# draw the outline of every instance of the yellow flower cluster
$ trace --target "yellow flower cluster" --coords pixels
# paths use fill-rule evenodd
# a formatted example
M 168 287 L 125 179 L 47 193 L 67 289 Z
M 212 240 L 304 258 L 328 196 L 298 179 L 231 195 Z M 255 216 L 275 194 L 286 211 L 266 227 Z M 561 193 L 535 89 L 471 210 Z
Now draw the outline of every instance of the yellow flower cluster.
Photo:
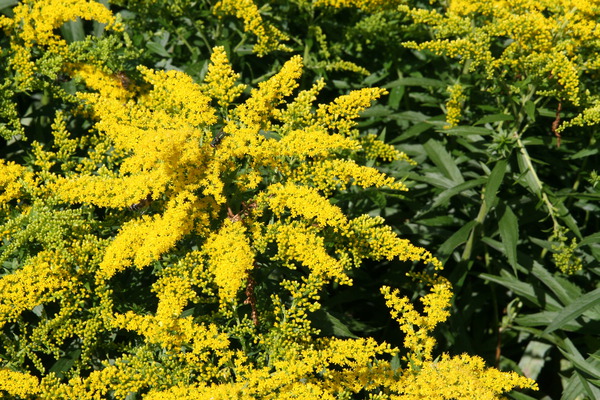
M 564 274 L 573 274 L 579 271 L 583 268 L 583 260 L 576 254 L 578 246 L 577 239 L 573 238 L 570 244 L 567 244 L 567 229 L 563 228 L 558 228 L 549 239 L 558 242 L 552 245 L 552 257 L 556 265 Z
M 351 160 L 324 160 L 320 162 L 308 162 L 304 163 L 292 173 L 299 178 L 293 179 L 305 184 L 309 184 L 322 192 L 325 196 L 329 196 L 336 190 L 342 190 L 347 188 L 351 183 L 357 186 L 364 188 L 372 187 L 379 188 L 386 187 L 394 190 L 405 191 L 409 189 L 400 182 L 396 182 L 393 178 L 386 176 L 375 169 L 359 165 L 355 162 Z
M 13 162 L 7 162 L 3 160 L 0 160 L 0 209 L 4 212 L 9 210 L 9 202 L 14 199 L 19 199 L 23 194 L 24 185 L 34 185 L 33 174 L 29 172 L 23 167 Z
M 145 267 L 158 258 L 162 254 L 173 248 L 177 242 L 194 228 L 194 221 L 190 218 L 194 204 L 194 197 L 184 193 L 166 204 L 164 213 L 151 216 L 143 215 L 141 219 L 136 219 L 124 224 L 119 233 L 107 249 L 104 259 L 100 265 L 100 269 L 98 273 L 98 280 L 108 279 L 118 272 L 132 265 L 138 268 Z
M 234 72 L 229 63 L 224 47 L 220 46 L 213 49 L 214 53 L 211 58 L 211 64 L 209 65 L 207 73 L 204 79 L 204 89 L 207 95 L 214 99 L 216 99 L 220 107 L 226 107 L 230 105 L 236 97 L 242 93 L 246 86 L 241 84 L 235 85 L 240 75 Z
M 106 24 L 108 29 L 123 29 L 108 8 L 98 2 L 87 0 L 26 0 L 18 4 L 13 10 L 14 14 L 12 18 L 0 15 L 0 28 L 4 29 L 11 37 L 11 49 L 14 54 L 11 60 L 11 65 L 17 73 L 17 80 L 22 89 L 27 89 L 33 80 L 33 75 L 38 68 L 33 58 L 33 46 L 39 46 L 56 55 L 67 57 L 69 53 L 67 42 L 57 34 L 56 30 L 66 22 L 80 18 L 87 20 L 94 20 Z
M 288 40 L 288 36 L 279 30 L 274 26 L 264 21 L 256 4 L 251 0 L 221 0 L 214 5 L 213 10 L 216 14 L 234 15 L 244 21 L 244 30 L 257 36 L 258 42 L 253 49 L 260 57 L 274 50 L 292 51 L 290 48 L 281 42 Z
M 26 310 L 31 310 L 36 306 L 60 298 L 67 291 L 72 290 L 74 283 L 66 270 L 51 260 L 51 254 L 42 254 L 32 259 L 24 266 L 14 273 L 0 278 L 0 290 L 2 294 L 0 301 L 0 327 L 15 321 L 18 316 Z
M 310 187 L 291 184 L 284 185 L 280 184 L 273 184 L 267 190 L 256 198 L 259 205 L 267 205 L 273 213 L 279 217 L 288 212 L 293 219 L 299 216 L 306 220 L 312 221 L 321 226 L 330 226 L 338 228 L 345 224 L 347 220 L 340 208 L 330 204 L 328 200 L 320 195 L 315 189 Z
M 580 86 L 580 74 L 588 74 L 598 69 L 597 44 L 600 37 L 597 20 L 600 11 L 593 1 L 583 0 L 540 1 L 536 0 L 511 0 L 491 2 L 480 0 L 451 0 L 443 13 L 414 8 L 404 5 L 399 6 L 399 10 L 408 14 L 415 22 L 431 26 L 435 39 L 421 43 L 407 42 L 406 47 L 429 50 L 437 54 L 458 58 L 463 62 L 469 61 L 470 71 L 482 67 L 489 78 L 511 75 L 523 79 L 527 77 L 536 78 L 542 92 L 579 105 L 581 99 Z M 501 53 L 496 57 L 497 51 L 492 49 L 501 46 Z
M 529 379 L 512 372 L 502 372 L 493 368 L 485 368 L 485 362 L 480 357 L 464 355 L 452 357 L 444 353 L 439 361 L 432 361 L 424 363 L 417 374 L 408 374 L 402 377 L 394 388 L 399 395 L 388 397 L 392 399 L 428 400 L 475 399 L 495 400 L 501 399 L 500 394 L 510 390 L 515 387 L 537 389 L 536 385 Z
M 600 99 L 595 99 L 592 105 L 588 107 L 579 114 L 570 120 L 563 123 L 557 128 L 557 132 L 560 133 L 566 129 L 570 127 L 579 126 L 589 126 L 596 125 L 600 123 Z
M 39 384 L 38 379 L 31 375 L 2 368 L 0 371 L 0 391 L 3 391 L 14 398 L 19 397 L 25 398 L 26 397 L 37 393 Z
M 378 88 L 364 88 L 359 90 L 351 92 L 350 94 L 341 96 L 335 99 L 332 103 L 324 105 L 320 104 L 317 110 L 317 118 L 320 123 L 329 129 L 335 130 L 342 134 L 353 136 L 357 136 L 356 130 L 354 129 L 357 124 L 356 119 L 360 116 L 360 112 L 369 106 L 372 101 L 387 93 L 386 89 Z
M 408 240 L 399 238 L 392 230 L 390 226 L 383 225 L 384 221 L 382 217 L 371 217 L 367 215 L 363 215 L 350 221 L 351 228 L 347 234 L 357 252 L 375 260 L 380 260 L 385 259 L 389 260 L 398 259 L 402 261 L 423 261 L 429 263 L 437 269 L 442 269 L 441 262 L 425 249 L 412 245 Z
M 351 186 L 407 190 L 403 184 L 356 159 L 409 160 L 373 135 L 361 136 L 356 127 L 359 114 L 386 90 L 374 88 L 354 91 L 327 104 L 315 105 L 323 80 L 289 101 L 302 75 L 302 57 L 292 57 L 277 74 L 251 91 L 246 102 L 231 106 L 242 90 L 222 48 L 214 48 L 205 82 L 199 85 L 183 72 L 139 68 L 143 82 L 129 91 L 118 78 L 88 64 L 70 65 L 87 89 L 75 96 L 83 104 L 79 112 L 95 121 L 88 138 L 70 139 L 66 112 L 57 114 L 52 128 L 55 139 L 52 149 L 37 143 L 32 152 L 37 173 L 0 161 L 0 199 L 6 204 L 35 197 L 33 204 L 1 227 L 8 232 L 26 226 L 6 239 L 3 258 L 25 248 L 25 262 L 0 278 L 0 327 L 19 326 L 25 312 L 32 311 L 37 319 L 32 329 L 5 346 L 15 367 L 0 369 L 0 390 L 3 394 L 44 399 L 125 399 L 134 395 L 147 399 L 341 399 L 364 393 L 380 399 L 457 397 L 474 394 L 488 399 L 517 385 L 533 387 L 530 380 L 485 369 L 479 359 L 464 356 L 432 361 L 432 329 L 446 318 L 451 291 L 449 285 L 436 279 L 431 293 L 422 298 L 423 313 L 388 287 L 381 290 L 405 334 L 408 363 L 394 369 L 389 359 L 402 351 L 370 338 L 329 338 L 312 323 L 325 288 L 353 284 L 349 270 L 360 267 L 363 259 L 425 262 L 438 269 L 441 264 L 432 254 L 399 237 L 381 219 L 366 215 L 349 219 L 328 197 Z M 284 36 L 264 22 L 253 2 L 220 1 L 215 9 L 244 19 L 248 30 L 259 36 L 258 52 L 280 47 Z M 40 23 L 49 50 L 60 53 L 65 45 L 44 30 L 61 19 L 50 14 L 62 9 L 67 17 L 80 14 L 110 23 L 112 17 L 81 1 L 69 1 L 70 11 L 49 0 L 22 4 L 49 8 L 38 15 L 50 18 Z M 49 373 L 41 354 L 66 363 L 65 347 L 80 346 L 72 366 L 57 374 Z M 443 372 L 447 385 L 422 385 L 438 371 Z M 44 193 L 28 190 L 38 179 L 44 182 Z M 382 1 L 351 3 L 369 8 L 383 6 Z M 130 295 L 134 285 L 142 286 L 143 300 Z M 462 387 L 472 381 L 481 386 L 476 389 Z M 32 373 L 14 372 L 25 364 Z M 20 8 L 18 20 L 30 24 Z
M 365 157 L 370 160 L 382 160 L 386 162 L 390 162 L 400 160 L 404 161 L 412 165 L 416 165 L 417 164 L 404 153 L 399 151 L 393 146 L 385 143 L 374 134 L 367 134 L 359 137 L 358 139 L 365 154 Z
M 400 299 L 398 290 L 391 291 L 387 286 L 382 287 L 381 291 L 385 298 L 387 306 L 391 311 L 391 316 L 400 323 L 401 329 L 405 334 L 404 345 L 409 352 L 406 357 L 409 362 L 410 369 L 417 369 L 421 367 L 424 362 L 432 360 L 432 352 L 435 345 L 435 341 L 431 334 L 436 325 L 446 320 L 449 315 L 448 309 L 450 305 L 450 300 L 452 296 L 450 285 L 441 278 L 439 283 L 435 284 L 432 289 L 431 293 L 420 299 L 424 306 L 424 311 L 423 315 L 418 312 L 405 296 Z
M 240 290 L 247 277 L 248 272 L 254 267 L 254 257 L 248 237 L 246 235 L 246 230 L 241 221 L 233 221 L 228 219 L 220 230 L 208 237 L 206 245 L 203 248 L 206 253 L 210 270 L 214 276 L 214 282 L 219 288 L 219 296 L 222 300 L 222 304 L 229 304 L 233 303 L 237 294 Z
M 114 98 L 125 102 L 132 97 L 134 88 L 132 88 L 130 83 L 124 84 L 125 77 L 119 76 L 116 74 L 108 74 L 97 67 L 89 64 L 85 64 L 81 65 L 75 65 L 70 68 L 71 75 L 79 78 L 83 80 L 88 88 L 98 91 L 102 97 Z
M 466 96 L 463 93 L 463 86 L 457 83 L 448 87 L 448 92 L 450 93 L 450 97 L 446 103 L 446 120 L 447 124 L 444 128 L 450 128 L 454 127 L 459 123 L 462 113 L 462 103 L 466 100 Z
M 260 83 L 258 89 L 253 89 L 249 99 L 243 104 L 237 107 L 234 114 L 244 126 L 250 127 L 257 125 L 264 129 L 269 129 L 271 125 L 265 124 L 273 115 L 275 107 L 283 103 L 285 97 L 291 95 L 294 89 L 298 86 L 297 82 L 302 73 L 302 67 L 303 65 L 301 56 L 295 56 L 285 63 L 280 72 L 266 82 Z
M 383 9 L 393 9 L 401 4 L 405 4 L 406 0 L 332 0 L 313 0 L 313 6 L 316 7 L 351 8 L 359 8 L 370 12 L 374 12 Z
M 273 259 L 281 262 L 292 269 L 296 269 L 296 263 L 308 268 L 313 276 L 317 277 L 325 282 L 331 279 L 343 284 L 352 284 L 345 271 L 348 266 L 344 259 L 337 259 L 328 254 L 323 237 L 318 235 L 318 229 L 315 227 L 304 227 L 299 223 L 290 223 L 288 224 L 275 224 L 271 229 L 273 238 L 278 248 L 278 253 Z

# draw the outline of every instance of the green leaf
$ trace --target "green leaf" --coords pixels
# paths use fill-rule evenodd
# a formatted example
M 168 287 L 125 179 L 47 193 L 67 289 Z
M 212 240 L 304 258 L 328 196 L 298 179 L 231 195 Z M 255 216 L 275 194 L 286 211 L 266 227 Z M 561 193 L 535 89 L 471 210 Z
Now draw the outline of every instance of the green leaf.
M 446 177 L 457 183 L 463 183 L 464 179 L 460 171 L 451 156 L 440 142 L 431 139 L 423 145 L 424 148 L 428 156 L 431 160 L 440 170 Z
M 595 379 L 600 378 L 600 369 L 595 359 L 584 359 L 583 357 L 577 348 L 571 341 L 569 338 L 565 338 L 561 343 L 559 343 L 558 347 L 561 352 L 568 360 L 572 362 L 575 368 L 589 376 Z
M 579 244 L 579 247 L 592 244 L 600 243 L 600 232 L 589 235 L 583 238 Z
M 545 364 L 546 357 L 546 353 L 551 349 L 552 345 L 538 341 L 533 340 L 528 343 L 522 356 L 518 364 L 522 372 L 528 377 L 532 379 L 537 379 Z
M 391 82 L 383 86 L 384 88 L 388 89 L 393 88 L 399 86 L 417 86 L 421 87 L 426 86 L 443 87 L 447 87 L 447 84 L 439 80 L 427 78 L 417 77 L 404 77 L 406 78 L 401 78 Z
M 524 326 L 531 326 L 546 327 L 552 323 L 556 318 L 559 312 L 560 311 L 544 311 L 537 313 L 515 318 L 515 322 L 519 325 Z M 579 331 L 583 326 L 575 321 L 572 321 L 567 323 L 563 326 L 563 330 L 571 332 Z
M 433 127 L 433 125 L 427 122 L 420 122 L 410 127 L 399 136 L 389 142 L 389 144 L 392 144 L 403 141 L 410 138 L 418 135 L 424 132 Z
M 588 149 L 583 149 L 572 155 L 568 157 L 566 157 L 567 159 L 572 160 L 576 159 L 583 158 L 593 155 L 598 154 L 598 149 L 596 148 L 586 148 Z
M 440 130 L 442 132 L 449 135 L 464 136 L 472 136 L 477 135 L 484 136 L 491 135 L 495 132 L 490 129 L 482 127 L 466 126 L 457 126 L 452 128 Z
M 441 204 L 445 204 L 449 199 L 456 195 L 474 187 L 482 185 L 487 180 L 484 178 L 472 179 L 474 180 L 467 181 L 458 185 L 445 190 L 436 197 L 431 207 L 432 210 L 437 207 Z
M 466 242 L 469 236 L 472 229 L 477 225 L 477 221 L 472 220 L 463 226 L 446 240 L 438 249 L 438 256 L 441 260 L 443 262 L 451 255 L 455 248 L 462 244 Z
M 81 353 L 81 350 L 76 350 L 69 352 L 66 356 L 59 359 L 53 364 L 49 371 L 55 373 L 57 377 L 61 378 L 64 376 L 64 372 L 66 372 L 73 366 L 75 362 L 79 357 Z
M 564 279 L 560 279 L 554 276 L 534 260 L 531 272 L 537 278 L 549 288 L 565 306 L 571 304 L 573 300 L 579 298 L 581 295 L 581 290 L 570 282 Z
M 503 276 L 497 276 L 489 274 L 480 274 L 481 278 L 497 283 L 513 291 L 517 295 L 524 298 L 539 307 L 544 304 L 546 309 L 552 311 L 560 310 L 561 306 L 554 298 L 545 294 L 540 294 L 532 284 L 527 282 L 524 282 L 511 275 L 505 271 L 501 271 Z
M 498 210 L 501 212 L 501 216 L 498 222 L 499 231 L 504 247 L 505 253 L 511 266 L 516 272 L 517 266 L 517 253 L 518 231 L 518 222 L 517 218 L 510 207 L 506 205 L 503 205 L 503 210 Z
M 504 121 L 511 121 L 515 119 L 512 115 L 500 113 L 500 114 L 487 115 L 476 122 L 475 123 L 474 125 L 483 125 L 487 123 L 490 123 Z
M 596 399 L 600 398 L 600 390 L 595 387 L 590 385 L 589 383 L 594 383 L 594 379 L 586 379 L 582 374 L 577 371 L 574 371 L 564 388 L 562 393 L 561 400 L 581 400 L 583 393 L 586 393 L 588 399 Z
M 155 53 L 163 57 L 170 58 L 171 56 L 167 51 L 161 44 L 154 42 L 147 42 L 146 45 L 147 48 L 154 53 Z
M 391 89 L 388 99 L 388 106 L 393 109 L 398 109 L 400 102 L 404 95 L 405 91 L 405 87 L 403 86 L 398 86 Z
M 535 103 L 529 100 L 524 105 L 526 116 L 533 122 L 535 121 L 535 113 L 536 107 Z
M 319 329 L 322 335 L 340 337 L 359 338 L 352 333 L 348 327 L 337 318 L 332 315 L 326 311 L 321 309 L 314 312 L 311 316 L 311 320 L 315 328 Z
M 555 319 L 544 331 L 546 334 L 562 327 L 568 322 L 582 315 L 587 310 L 595 306 L 600 303 L 600 288 L 598 288 L 578 298 L 562 310 Z
M 569 210 L 564 203 L 565 197 L 560 194 L 556 193 L 547 186 L 544 186 L 544 191 L 555 208 L 559 217 L 572 232 L 576 234 L 579 239 L 581 239 L 582 235 L 580 231 L 576 220 L 574 219 Z
M 0 10 L 2 10 L 2 9 L 16 5 L 18 2 L 18 0 L 0 0 Z
M 419 219 L 415 221 L 420 225 L 430 226 L 434 227 L 445 226 L 452 226 L 456 224 L 456 220 L 452 217 L 447 215 L 439 216 L 436 217 Z
M 499 160 L 495 165 L 489 176 L 488 181 L 485 187 L 484 201 L 486 206 L 489 211 L 493 204 L 496 199 L 497 192 L 504 178 L 506 170 L 507 164 L 507 160 Z
M 78 17 L 77 19 L 70 21 L 64 23 L 61 28 L 61 31 L 67 42 L 70 43 L 77 41 L 85 40 L 85 34 L 82 20 Z
M 540 198 L 542 195 L 541 191 L 541 187 L 539 183 L 536 179 L 532 171 L 529 170 L 527 162 L 526 157 L 520 150 L 517 154 L 517 159 L 520 171 L 521 171 L 521 178 L 520 180 L 523 185 Z
M 512 391 L 507 395 L 511 398 L 517 400 L 536 400 L 535 398 L 515 391 Z

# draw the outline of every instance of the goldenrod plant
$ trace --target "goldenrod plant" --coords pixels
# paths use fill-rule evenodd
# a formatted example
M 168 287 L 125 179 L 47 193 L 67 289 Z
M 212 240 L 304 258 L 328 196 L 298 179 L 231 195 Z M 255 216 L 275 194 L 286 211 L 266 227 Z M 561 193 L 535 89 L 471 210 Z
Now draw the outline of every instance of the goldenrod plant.
M 410 186 L 410 195 L 383 194 L 383 190 L 367 189 L 333 193 L 332 202 L 343 207 L 348 215 L 382 216 L 395 232 L 432 251 L 447 266 L 442 274 L 450 280 L 455 294 L 448 323 L 438 328 L 444 350 L 475 353 L 502 370 L 518 370 L 537 380 L 541 389 L 530 396 L 571 399 L 600 397 L 600 368 L 596 321 L 600 318 L 597 308 L 600 252 L 597 179 L 598 149 L 598 7 L 595 1 L 525 1 L 521 0 L 377 1 L 193 1 L 160 2 L 115 0 L 133 46 L 125 46 L 111 63 L 135 76 L 137 63 L 158 69 L 179 68 L 199 82 L 204 80 L 213 43 L 223 44 L 241 82 L 252 87 L 277 73 L 294 54 L 302 54 L 304 73 L 298 84 L 307 91 L 318 77 L 325 77 L 320 96 L 327 102 L 355 88 L 381 86 L 388 90 L 373 108 L 363 111 L 360 126 L 365 141 L 383 137 L 417 162 L 381 164 L 378 168 Z M 392 327 L 370 306 L 378 300 L 380 283 L 394 286 L 403 279 L 385 259 L 370 268 L 354 271 L 352 290 L 341 287 L 338 294 L 322 297 L 322 303 L 355 332 L 393 340 Z
M 126 28 L 103 4 L 85 0 L 29 0 L 18 4 L 0 20 L 10 46 L 3 49 L 5 104 L 42 92 L 45 100 L 36 104 L 53 115 L 20 116 L 18 104 L 1 109 L 10 122 L 2 132 L 8 143 L 18 140 L 27 153 L 8 152 L 0 162 L 0 262 L 0 391 L 5 398 L 29 399 L 495 399 L 514 388 L 536 389 L 532 379 L 488 367 L 478 355 L 436 353 L 434 329 L 448 318 L 453 288 L 439 273 L 443 264 L 428 251 L 397 235 L 382 217 L 346 211 L 339 199 L 351 191 L 407 192 L 404 182 L 381 171 L 390 162 L 414 164 L 405 154 L 358 128 L 359 115 L 387 90 L 367 87 L 326 101 L 318 100 L 325 81 L 316 79 L 308 89 L 298 90 L 304 59 L 292 55 L 271 78 L 247 89 L 230 64 L 225 47 L 214 46 L 203 81 L 196 81 L 186 72 L 138 66 L 127 73 L 120 69 L 136 57 L 133 42 L 127 40 Z M 391 263 L 421 289 L 404 293 L 384 283 L 379 288 L 380 306 L 387 307 L 403 339 L 396 345 L 367 335 L 357 336 L 324 306 L 324 298 L 352 285 L 368 260 Z M 96 36 L 66 41 L 57 31 L 72 19 L 96 21 Z

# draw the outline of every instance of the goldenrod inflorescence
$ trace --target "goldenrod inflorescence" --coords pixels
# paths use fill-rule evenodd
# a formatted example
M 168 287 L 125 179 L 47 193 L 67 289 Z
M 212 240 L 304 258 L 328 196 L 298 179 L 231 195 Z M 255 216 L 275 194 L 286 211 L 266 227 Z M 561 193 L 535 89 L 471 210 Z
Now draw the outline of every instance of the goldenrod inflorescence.
M 14 255 L 20 262 L 0 277 L 0 324 L 5 330 L 1 338 L 0 391 L 7 396 L 42 399 L 200 399 L 347 399 L 356 396 L 382 399 L 495 398 L 516 386 L 535 387 L 531 380 L 485 367 L 479 358 L 466 356 L 433 358 L 433 328 L 446 320 L 452 294 L 450 285 L 430 270 L 441 269 L 441 263 L 428 251 L 399 237 L 379 216 L 350 215 L 331 199 L 336 194 L 371 188 L 406 192 L 407 186 L 377 169 L 381 163 L 411 159 L 373 135 L 361 135 L 357 122 L 361 112 L 387 91 L 377 88 L 358 89 L 323 104 L 316 101 L 324 81 L 316 81 L 311 89 L 295 94 L 303 69 L 303 57 L 292 55 L 277 73 L 251 90 L 246 98 L 223 47 L 214 47 L 204 82 L 196 82 L 184 72 L 138 66 L 138 80 L 126 83 L 99 60 L 80 60 L 53 30 L 74 16 L 119 26 L 116 19 L 101 3 L 73 0 L 68 2 L 27 1 L 16 7 L 14 17 L 0 20 L 14 40 L 11 62 L 20 86 L 30 84 L 36 65 L 29 52 L 32 46 L 60 55 L 80 86 L 68 99 L 78 106 L 55 112 L 51 143 L 32 143 L 31 168 L 0 160 L 0 226 L 3 262 Z M 430 293 L 422 296 L 423 313 L 387 285 L 380 290 L 406 339 L 401 349 L 372 338 L 326 334 L 312 322 L 326 290 L 353 285 L 352 273 L 367 260 L 418 263 Z M 259 36 L 256 52 L 282 48 L 286 36 L 262 20 L 253 1 L 220 1 L 215 10 L 244 17 L 247 30 Z M 327 2 L 327 6 L 353 5 L 368 8 L 383 6 L 382 2 Z M 77 137 L 70 131 L 80 118 L 90 122 Z M 391 357 L 402 357 L 401 365 L 392 367 Z M 52 367 L 56 362 L 70 363 L 68 367 Z

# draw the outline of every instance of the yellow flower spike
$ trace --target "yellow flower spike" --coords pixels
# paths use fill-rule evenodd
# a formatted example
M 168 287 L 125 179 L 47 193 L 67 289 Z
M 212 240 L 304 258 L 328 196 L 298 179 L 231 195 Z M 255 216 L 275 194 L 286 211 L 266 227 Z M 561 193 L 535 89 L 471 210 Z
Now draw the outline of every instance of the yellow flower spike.
M 393 146 L 385 143 L 376 137 L 378 136 L 374 134 L 368 134 L 366 135 L 362 135 L 356 139 L 360 144 L 364 152 L 367 159 L 376 160 L 382 160 L 386 162 L 390 162 L 400 160 L 407 162 L 411 165 L 416 165 L 416 162 L 411 159 L 404 153 L 399 151 Z
M 258 126 L 263 129 L 269 129 L 265 123 L 274 113 L 274 108 L 282 103 L 284 97 L 289 96 L 298 85 L 297 80 L 301 77 L 303 64 L 301 56 L 294 56 L 284 64 L 279 73 L 278 73 L 265 82 L 260 83 L 258 89 L 253 89 L 248 100 L 243 104 L 237 107 L 234 113 L 235 117 L 243 124 L 248 127 Z M 234 131 L 227 131 L 234 136 Z
M 409 189 L 403 184 L 373 168 L 359 165 L 351 160 L 337 160 L 326 160 L 314 162 L 305 162 L 297 169 L 293 171 L 292 179 L 303 184 L 310 184 L 310 186 L 322 191 L 325 196 L 329 196 L 336 190 L 343 190 L 352 184 L 363 188 L 374 187 L 378 188 L 385 187 L 394 190 L 405 191 Z
M 144 215 L 139 219 L 130 221 L 124 224 L 119 233 L 107 248 L 104 259 L 100 264 L 97 279 L 101 281 L 108 279 L 117 273 L 131 266 L 141 269 L 158 259 L 160 255 L 171 249 L 177 241 L 193 230 L 194 223 L 191 217 L 195 198 L 188 193 L 182 193 L 168 204 L 164 213 L 151 216 Z
M 429 361 L 423 364 L 419 370 L 418 374 L 407 373 L 393 385 L 392 389 L 400 395 L 391 398 L 415 400 L 420 399 L 454 399 L 458 398 L 465 399 L 498 400 L 503 399 L 502 394 L 516 387 L 537 390 L 537 386 L 533 380 L 519 375 L 514 372 L 502 372 L 494 368 L 486 368 L 482 358 L 475 356 L 462 355 L 454 357 L 444 354 L 439 361 Z
M 72 75 L 78 77 L 83 80 L 88 88 L 98 91 L 101 97 L 109 98 L 124 102 L 130 99 L 135 93 L 132 86 L 125 88 L 117 75 L 113 74 L 107 74 L 96 66 L 88 64 L 81 65 L 74 65 L 69 68 Z
M 342 212 L 340 208 L 331 204 L 328 199 L 322 196 L 314 189 L 310 187 L 291 184 L 275 184 L 270 186 L 265 192 L 261 193 L 256 200 L 259 206 L 264 204 L 270 208 L 276 215 L 280 216 L 289 211 L 292 218 L 301 217 L 309 221 L 313 221 L 321 226 L 330 226 L 339 228 L 347 223 L 347 219 Z
M 23 398 L 35 395 L 40 393 L 39 382 L 35 376 L 2 368 L 0 371 L 0 392 L 5 392 L 13 398 L 18 396 Z
M 33 184 L 33 174 L 24 167 L 13 162 L 8 162 L 0 158 L 0 209 L 4 209 L 10 206 L 7 204 L 14 199 L 19 199 L 24 193 L 23 187 L 26 181 L 29 184 Z
M 233 100 L 241 94 L 247 86 L 242 84 L 235 85 L 239 79 L 240 75 L 234 72 L 227 57 L 224 47 L 218 46 L 212 49 L 211 62 L 205 77 L 203 91 L 212 98 L 217 100 L 219 106 L 225 108 L 230 105 Z
M 163 171 L 158 170 L 140 174 L 124 177 L 107 177 L 81 174 L 76 177 L 58 178 L 52 186 L 63 200 L 78 203 L 93 204 L 100 207 L 121 208 L 131 207 L 150 196 L 162 193 L 168 182 Z
M 253 269 L 254 265 L 254 255 L 248 238 L 246 234 L 246 229 L 241 221 L 233 221 L 228 219 L 220 230 L 209 237 L 204 248 L 208 261 L 210 270 L 215 278 L 215 282 L 219 288 L 219 296 L 223 306 L 234 301 L 237 294 L 242 287 L 249 271 Z
M 55 54 L 66 56 L 68 52 L 68 43 L 54 32 L 66 22 L 80 18 L 87 20 L 93 20 L 107 24 L 107 29 L 120 30 L 122 27 L 108 8 L 99 2 L 84 0 L 26 0 L 18 4 L 13 10 L 14 15 L 11 19 L 4 17 L 0 20 L 0 27 L 9 32 L 11 39 L 11 47 L 13 54 L 10 63 L 17 73 L 17 81 L 20 89 L 27 90 L 33 81 L 33 76 L 37 68 L 33 60 L 31 52 L 34 46 L 46 47 Z
M 399 297 L 399 290 L 392 290 L 387 286 L 382 287 L 381 291 L 386 300 L 386 304 L 390 309 L 390 314 L 400 325 L 401 330 L 405 333 L 404 347 L 409 350 L 408 360 L 410 361 L 410 368 L 417 368 L 421 366 L 423 362 L 432 360 L 432 352 L 435 345 L 435 340 L 430 335 L 434 328 L 440 323 L 445 321 L 450 314 L 448 310 L 452 294 L 450 284 L 441 279 L 440 283 L 434 284 L 430 293 L 424 296 L 421 300 L 424 306 L 423 315 L 416 311 L 414 307 L 406 297 Z
M 332 131 L 336 131 L 345 135 L 353 135 L 353 129 L 359 123 L 355 120 L 360 116 L 361 112 L 372 104 L 370 103 L 388 92 L 384 89 L 380 88 L 364 88 L 339 97 L 329 104 L 323 104 L 319 105 L 316 114 L 318 123 Z
M 339 134 L 330 134 L 323 128 L 316 125 L 307 128 L 295 130 L 290 132 L 279 141 L 273 144 L 276 148 L 277 154 L 284 156 L 308 158 L 308 157 L 321 158 L 329 156 L 344 150 L 358 151 L 361 145 L 356 141 Z
M 466 96 L 463 93 L 463 86 L 457 83 L 448 87 L 448 91 L 450 95 L 449 99 L 446 103 L 446 120 L 447 124 L 445 127 L 446 129 L 454 127 L 459 123 L 462 113 L 462 103 L 466 100 Z
M 434 257 L 431 253 L 423 248 L 412 245 L 408 240 L 399 238 L 393 231 L 391 227 L 383 224 L 384 220 L 380 217 L 371 217 L 367 215 L 363 215 L 350 221 L 350 227 L 347 231 L 343 232 L 352 241 L 355 251 L 364 256 L 377 260 L 385 259 L 390 260 L 397 259 L 401 261 L 422 261 L 430 264 L 436 269 L 442 269 L 442 265 L 440 261 Z
M 67 291 L 73 290 L 74 283 L 69 278 L 69 272 L 57 265 L 52 253 L 42 252 L 28 261 L 25 265 L 15 272 L 0 278 L 0 290 L 2 294 L 0 305 L 0 327 L 15 320 L 23 311 L 32 309 L 36 306 L 60 297 Z
M 244 24 L 244 30 L 257 36 L 259 42 L 254 46 L 253 51 L 259 56 L 263 56 L 270 52 L 278 50 L 289 51 L 292 49 L 280 42 L 288 40 L 290 38 L 272 25 L 264 21 L 256 4 L 251 0 L 221 0 L 214 5 L 213 12 L 217 14 L 234 15 L 238 18 L 242 19 Z
M 169 71 L 157 71 L 141 66 L 138 68 L 147 82 L 153 85 L 153 89 L 140 99 L 140 104 L 145 107 L 162 110 L 169 111 L 176 121 L 188 124 L 191 126 L 211 125 L 216 122 L 215 111 L 210 105 L 210 98 L 203 93 L 202 86 L 194 82 L 190 76 L 182 72 L 173 70 Z
M 22 32 L 18 35 L 25 43 L 25 47 L 30 47 L 34 44 L 53 47 L 67 47 L 66 42 L 55 34 L 54 30 L 62 26 L 65 22 L 79 18 L 96 21 L 107 24 L 109 29 L 120 29 L 120 28 L 110 10 L 100 3 L 86 0 L 28 0 L 22 2 L 14 8 L 13 27 L 21 26 Z
M 323 238 L 316 233 L 323 228 L 315 227 L 305 227 L 304 224 L 297 222 L 287 224 L 281 223 L 272 225 L 270 236 L 277 245 L 277 254 L 272 260 L 283 262 L 283 265 L 293 269 L 296 267 L 296 263 L 306 266 L 311 272 L 311 279 L 325 282 L 331 280 L 333 280 L 341 284 L 351 285 L 352 281 L 347 275 L 345 271 L 349 266 L 348 260 L 342 258 L 336 259 L 327 252 Z M 309 295 L 296 289 L 296 292 L 292 291 L 292 296 L 296 294 L 300 297 Z M 315 291 L 312 295 L 316 295 Z
M 278 130 L 279 134 L 284 137 L 291 131 L 304 129 L 308 127 L 317 127 L 313 110 L 313 103 L 317 100 L 317 96 L 321 90 L 325 87 L 325 81 L 319 78 L 310 89 L 301 91 L 294 100 L 287 103 L 285 109 L 276 111 L 275 117 L 282 123 Z
M 158 280 L 153 286 L 153 291 L 156 292 L 159 300 L 156 316 L 159 319 L 166 319 L 178 317 L 191 299 L 195 297 L 196 293 L 193 289 L 190 281 L 181 277 L 173 276 L 165 276 Z

